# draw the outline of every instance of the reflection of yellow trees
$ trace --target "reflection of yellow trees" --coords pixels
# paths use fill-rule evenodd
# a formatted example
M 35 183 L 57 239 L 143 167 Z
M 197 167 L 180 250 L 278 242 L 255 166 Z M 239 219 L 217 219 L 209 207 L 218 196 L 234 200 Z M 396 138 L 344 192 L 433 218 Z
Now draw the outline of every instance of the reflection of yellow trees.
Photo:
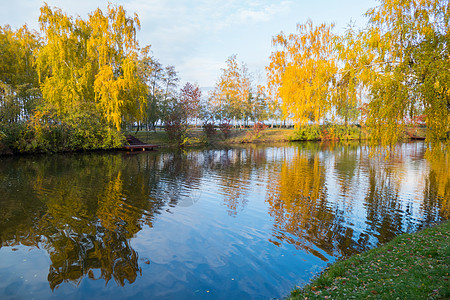
M 140 218 L 143 212 L 138 209 L 132 209 L 133 203 L 127 203 L 127 197 L 123 189 L 122 173 L 119 171 L 122 163 L 120 156 L 98 156 L 92 157 L 84 156 L 81 160 L 72 159 L 60 161 L 46 160 L 36 168 L 33 180 L 33 188 L 37 197 L 46 207 L 46 214 L 39 218 L 31 231 L 36 233 L 37 237 L 43 236 L 43 245 L 50 255 L 51 264 L 48 277 L 50 287 L 53 289 L 63 282 L 70 282 L 78 284 L 86 275 L 93 279 L 103 278 L 107 283 L 112 277 L 119 285 L 124 285 L 126 281 L 131 283 L 135 281 L 139 270 L 137 253 L 131 248 L 128 239 L 140 230 Z M 58 170 L 62 166 L 68 167 Z
M 424 197 L 423 210 L 427 212 L 440 208 L 439 214 L 445 219 L 450 219 L 450 157 L 448 153 L 449 147 L 448 145 L 434 145 L 426 154 L 426 157 L 429 163 L 430 167 L 429 173 L 426 179 L 426 184 L 424 192 Z
M 145 153 L 124 158 L 120 155 L 97 155 L 51 156 L 35 159 L 18 159 L 16 165 L 0 166 L 0 189 L 5 191 L 0 206 L 0 246 L 21 244 L 32 246 L 42 245 L 49 253 L 51 264 L 48 279 L 52 289 L 64 282 L 78 283 L 85 277 L 109 281 L 113 279 L 120 285 L 136 280 L 139 270 L 137 253 L 131 248 L 129 240 L 140 230 L 144 223 L 150 226 L 163 207 L 177 205 L 193 191 L 199 188 L 205 175 L 217 186 L 231 215 L 235 215 L 245 207 L 254 183 L 267 183 L 267 200 L 270 215 L 274 218 L 273 244 L 289 243 L 310 252 L 324 260 L 326 255 L 347 256 L 374 246 L 373 241 L 383 242 L 405 229 L 418 226 L 449 216 L 450 166 L 448 151 L 430 151 L 428 169 L 419 170 L 419 191 L 424 190 L 424 197 L 415 201 L 403 201 L 400 196 L 403 181 L 410 165 L 406 161 L 411 158 L 422 166 L 425 146 L 417 147 L 414 153 L 408 146 L 386 161 L 383 156 L 368 159 L 369 153 L 362 147 L 357 149 L 343 148 L 330 144 L 305 143 L 298 147 L 285 147 L 275 150 L 266 148 L 250 147 L 189 153 L 185 155 L 169 153 Z M 352 198 L 359 187 L 367 187 L 364 198 Z M 344 197 L 335 197 L 333 183 Z M 365 225 L 352 224 L 356 215 Z M 349 199 L 348 203 L 341 203 L 342 198 Z M 330 171 L 336 176 L 328 176 Z M 415 204 L 420 201 L 420 208 Z
M 122 233 L 105 230 L 91 226 L 98 231 L 95 236 L 76 232 L 68 229 L 64 231 L 58 231 L 54 232 L 53 236 L 48 237 L 48 243 L 46 246 L 52 263 L 49 270 L 48 280 L 51 288 L 53 289 L 63 282 L 71 282 L 78 284 L 86 274 L 93 279 L 97 279 L 102 278 L 107 282 L 113 277 L 118 284 L 123 286 L 126 280 L 130 283 L 134 282 L 139 271 L 138 261 L 138 257 L 136 253 L 130 246 L 128 240 L 124 237 Z M 94 278 L 94 274 L 93 270 L 99 270 L 100 274 L 98 278 Z
M 400 186 L 399 181 L 396 181 L 392 173 L 390 168 L 384 169 L 379 166 L 373 166 L 368 170 L 369 182 L 369 187 L 365 199 L 365 203 L 367 216 L 366 216 L 368 224 L 372 231 L 376 232 L 376 236 L 379 242 L 384 243 L 389 241 L 397 234 L 402 233 L 402 214 L 399 213 L 400 211 L 401 202 L 399 198 Z
M 368 187 L 364 201 L 368 230 L 377 238 L 379 243 L 384 243 L 405 230 L 413 230 L 424 225 L 432 223 L 437 220 L 449 218 L 450 176 L 448 171 L 450 166 L 448 153 L 442 146 L 434 145 L 427 151 L 428 169 L 426 164 L 420 165 L 421 171 L 410 184 L 414 184 L 416 191 L 423 191 L 423 199 L 418 195 L 414 202 L 410 199 L 401 199 L 401 191 L 406 180 L 413 180 L 406 177 L 409 167 L 404 158 L 419 162 L 423 160 L 426 146 L 422 144 L 404 144 L 393 148 L 388 159 L 384 158 L 381 153 L 370 159 L 364 158 L 361 163 L 361 167 L 368 175 Z M 414 207 L 417 202 L 421 204 L 418 212 L 413 212 L 418 208 Z M 417 223 L 417 214 L 419 214 L 421 221 Z
M 124 196 L 122 188 L 121 171 L 117 176 L 112 178 L 104 187 L 98 186 L 100 192 L 96 203 L 83 195 L 77 183 L 77 178 L 63 176 L 53 180 L 51 192 L 45 192 L 45 185 L 37 188 L 37 192 L 45 199 L 48 210 L 46 216 L 40 221 L 39 228 L 48 241 L 44 244 L 50 256 L 52 263 L 50 267 L 48 278 L 52 290 L 64 281 L 78 284 L 85 275 L 93 276 L 93 270 L 98 269 L 101 273 L 100 277 L 108 282 L 112 277 L 119 285 L 124 285 L 126 280 L 131 283 L 135 281 L 139 270 L 136 252 L 131 248 L 127 239 L 140 229 L 138 225 L 140 214 L 124 209 Z
M 314 249 L 311 243 L 329 253 L 333 246 L 331 241 L 332 231 L 332 224 L 334 219 L 334 215 L 327 204 L 327 193 L 325 185 L 325 167 L 317 154 L 312 154 L 308 155 L 300 152 L 292 160 L 283 163 L 278 180 L 275 180 L 268 188 L 268 192 L 267 201 L 270 205 L 269 212 L 271 216 L 275 218 L 275 236 L 280 242 L 284 240 L 308 251 L 325 260 L 324 256 Z M 283 233 L 284 232 L 291 234 L 290 236 Z M 279 242 L 273 241 L 276 245 Z
M 138 263 L 138 255 L 131 247 L 129 240 L 141 229 L 143 222 L 151 226 L 155 214 L 166 204 L 175 205 L 187 187 L 198 185 L 203 170 L 196 156 L 182 157 L 167 155 L 142 155 L 124 158 L 120 155 L 85 155 L 48 156 L 37 160 L 24 159 L 19 169 L 13 169 L 10 176 L 21 176 L 11 188 L 11 194 L 6 195 L 6 199 L 12 199 L 11 203 L 0 202 L 0 210 L 7 219 L 0 219 L 0 230 L 1 246 L 20 244 L 44 248 L 48 253 L 51 261 L 48 278 L 52 290 L 64 282 L 78 284 L 86 277 L 108 281 L 112 279 L 120 285 L 134 282 L 140 270 Z M 4 184 L 11 182 L 11 178 L 0 179 L 0 187 Z M 7 174 L 0 165 L 1 174 Z M 166 195 L 170 192 L 170 200 Z
M 413 230 L 422 224 L 429 224 L 436 220 L 448 218 L 450 185 L 448 170 L 450 165 L 448 155 L 445 151 L 438 152 L 430 162 L 430 171 L 416 189 L 424 191 L 424 199 L 418 199 L 421 211 L 417 211 L 416 203 L 402 193 L 407 174 L 411 175 L 410 164 L 405 158 L 411 159 L 419 163 L 423 162 L 424 147 L 413 147 L 409 145 L 403 145 L 393 151 L 388 159 L 381 153 L 369 158 L 370 151 L 362 147 L 357 151 L 350 148 L 335 149 L 327 161 L 334 161 L 333 170 L 321 158 L 327 152 L 327 148 L 316 149 L 305 146 L 294 155 L 291 161 L 284 161 L 276 178 L 269 183 L 267 199 L 270 215 L 275 218 L 273 243 L 287 242 L 306 250 L 323 259 L 324 255 L 313 249 L 316 247 L 331 255 L 347 256 L 374 246 L 373 242 L 384 243 L 405 230 Z M 358 203 L 359 198 L 353 198 L 361 187 L 366 187 L 365 182 L 367 186 L 362 203 Z M 327 185 L 339 187 L 340 192 L 339 197 L 328 192 Z M 363 227 L 355 226 L 353 214 L 365 221 Z M 325 172 L 332 172 L 336 176 L 328 177 Z M 418 214 L 421 214 L 422 221 L 417 220 Z M 425 169 L 418 172 L 424 175 Z M 355 205 L 359 205 L 359 209 L 355 210 Z M 420 175 L 414 180 L 420 180 Z M 371 240 L 370 236 L 377 238 Z
M 142 214 L 141 210 L 135 209 L 127 203 L 127 199 L 124 193 L 123 188 L 122 173 L 119 171 L 117 175 L 110 180 L 98 197 L 98 203 L 97 216 L 105 229 L 112 231 L 122 230 L 126 237 L 129 238 L 141 229 L 139 225 L 138 221 Z
M 367 188 L 364 199 L 364 205 L 366 216 L 367 231 L 372 235 L 377 238 L 378 243 L 385 243 L 389 241 L 397 235 L 403 233 L 405 229 L 410 230 L 414 228 L 416 220 L 412 217 L 411 213 L 414 208 L 412 199 L 407 199 L 401 198 L 402 187 L 408 179 L 406 176 L 409 172 L 407 162 L 408 158 L 419 159 L 423 159 L 423 149 L 419 147 L 415 148 L 408 144 L 402 144 L 390 149 L 388 156 L 379 149 L 372 152 L 363 153 L 361 157 L 360 167 L 367 178 Z

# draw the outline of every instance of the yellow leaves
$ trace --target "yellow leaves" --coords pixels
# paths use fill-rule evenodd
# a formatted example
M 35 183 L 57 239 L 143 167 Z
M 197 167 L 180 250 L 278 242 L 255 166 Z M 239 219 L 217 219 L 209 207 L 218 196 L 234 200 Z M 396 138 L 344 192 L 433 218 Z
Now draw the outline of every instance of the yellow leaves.
M 37 66 L 40 74 L 50 70 L 42 85 L 43 95 L 46 103 L 56 106 L 60 119 L 67 117 L 84 103 L 96 104 L 101 115 L 119 131 L 123 118 L 139 117 L 143 106 L 145 90 L 141 81 L 137 75 L 137 69 L 136 65 L 138 44 L 136 38 L 136 24 L 139 28 L 139 21 L 136 15 L 132 18 L 128 17 L 123 7 L 109 5 L 106 15 L 99 9 L 89 15 L 89 20 L 83 20 L 79 17 L 75 20 L 65 14 L 59 9 L 52 9 L 46 4 L 41 9 L 40 24 L 45 36 L 46 43 L 38 55 Z
M 269 185 L 266 200 L 269 205 L 269 213 L 275 220 L 275 226 L 291 234 L 291 238 L 284 235 L 276 236 L 279 239 L 286 239 L 288 243 L 292 243 L 299 247 L 309 248 L 306 242 L 311 236 L 317 236 L 318 232 L 322 230 L 319 222 L 328 222 L 333 216 L 323 207 L 318 205 L 326 192 L 324 188 L 325 174 L 325 167 L 318 154 L 310 151 L 307 153 L 298 148 L 292 160 L 283 164 L 278 177 L 274 178 Z
M 223 72 L 216 85 L 213 97 L 214 104 L 224 107 L 226 107 L 223 117 L 229 118 L 233 118 L 233 117 L 241 119 L 243 116 L 246 104 L 250 94 L 251 88 L 251 82 L 247 67 L 243 62 L 240 66 L 235 55 L 231 55 L 227 60 L 227 68 L 223 69 Z
M 287 37 L 282 33 L 273 38 L 274 45 L 283 47 L 270 55 L 271 62 L 267 68 L 268 74 L 268 89 L 275 98 L 281 98 L 283 109 L 286 115 L 292 115 L 297 127 L 309 121 L 319 122 L 326 114 L 330 109 L 328 93 L 330 83 L 337 70 L 332 44 L 333 36 L 331 32 L 333 25 L 321 24 L 315 28 L 310 20 L 305 24 L 299 24 L 297 27 L 298 34 L 291 34 Z

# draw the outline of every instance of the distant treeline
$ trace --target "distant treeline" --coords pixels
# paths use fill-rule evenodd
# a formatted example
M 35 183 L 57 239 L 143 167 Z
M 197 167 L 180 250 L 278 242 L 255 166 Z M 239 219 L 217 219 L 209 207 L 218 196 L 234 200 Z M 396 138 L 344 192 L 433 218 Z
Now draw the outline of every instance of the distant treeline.
M 106 11 L 98 9 L 88 15 L 87 19 L 70 17 L 60 9 L 43 5 L 39 19 L 40 33 L 24 27 L 14 30 L 8 24 L 0 28 L 0 152 L 36 152 L 115 148 L 124 142 L 123 132 L 131 128 L 152 130 L 159 124 L 164 126 L 170 137 L 182 145 L 189 125 L 202 125 L 206 132 L 217 125 L 223 128 L 240 125 L 289 122 L 294 124 L 301 134 L 303 126 L 309 124 L 357 124 L 367 129 L 372 141 L 386 145 L 396 142 L 408 126 L 418 124 L 428 127 L 427 138 L 431 141 L 448 138 L 450 122 L 450 48 L 450 8 L 448 1 L 428 0 L 424 1 L 412 0 L 403 1 L 381 0 L 380 5 L 366 13 L 368 20 L 367 26 L 361 29 L 351 27 L 342 35 L 333 34 L 333 24 L 313 25 L 311 21 L 298 25 L 297 32 L 292 34 L 279 34 L 272 39 L 274 47 L 267 70 L 267 86 L 256 86 L 245 63 L 239 63 L 235 54 L 229 57 L 213 91 L 204 96 L 196 84 L 186 83 L 181 89 L 177 86 L 180 80 L 174 66 L 164 66 L 152 55 L 150 46 L 140 47 L 135 32 L 141 28 L 138 15 L 130 17 L 121 6 L 109 5 Z

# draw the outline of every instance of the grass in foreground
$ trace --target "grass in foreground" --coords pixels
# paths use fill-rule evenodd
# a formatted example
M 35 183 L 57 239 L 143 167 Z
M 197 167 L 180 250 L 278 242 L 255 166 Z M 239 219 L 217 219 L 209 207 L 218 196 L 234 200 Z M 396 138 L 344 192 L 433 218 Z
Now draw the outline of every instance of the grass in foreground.
M 397 237 L 390 242 L 380 247 L 361 254 L 356 255 L 346 260 L 337 262 L 329 267 L 318 277 L 302 289 L 292 291 L 290 299 L 364 299 L 368 298 L 381 299 L 450 299 L 449 278 L 450 246 L 450 220 L 440 225 L 412 234 L 405 234 Z

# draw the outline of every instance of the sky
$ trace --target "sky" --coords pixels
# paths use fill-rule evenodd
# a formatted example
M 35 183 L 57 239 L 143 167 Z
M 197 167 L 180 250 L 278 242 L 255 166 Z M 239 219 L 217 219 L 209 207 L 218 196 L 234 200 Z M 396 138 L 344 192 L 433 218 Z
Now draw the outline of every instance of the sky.
M 284 0 L 280 1 L 258 0 L 195 0 L 191 1 L 173 0 L 110 0 L 112 4 L 122 5 L 130 17 L 137 13 L 141 23 L 141 29 L 137 35 L 140 46 L 151 45 L 152 53 L 164 66 L 173 65 L 178 72 L 181 86 L 187 82 L 196 83 L 203 88 L 213 87 L 226 66 L 225 62 L 228 57 L 235 54 L 239 62 L 244 62 L 248 67 L 256 84 L 263 84 L 265 80 L 265 67 L 268 63 L 270 54 L 274 50 L 271 38 L 281 32 L 288 34 L 296 32 L 296 24 L 305 22 L 310 18 L 315 26 L 324 23 L 335 23 L 335 33 L 343 33 L 351 21 L 359 28 L 366 24 L 365 11 L 378 5 L 376 0 Z M 44 1 L 34 0 L 0 0 L 1 5 L 0 16 L 0 25 L 9 24 L 14 30 L 25 24 L 30 28 L 38 30 L 38 18 Z M 89 13 L 98 8 L 106 10 L 108 2 L 97 0 L 47 0 L 48 6 L 61 8 L 65 12 L 70 15 L 87 19 Z

